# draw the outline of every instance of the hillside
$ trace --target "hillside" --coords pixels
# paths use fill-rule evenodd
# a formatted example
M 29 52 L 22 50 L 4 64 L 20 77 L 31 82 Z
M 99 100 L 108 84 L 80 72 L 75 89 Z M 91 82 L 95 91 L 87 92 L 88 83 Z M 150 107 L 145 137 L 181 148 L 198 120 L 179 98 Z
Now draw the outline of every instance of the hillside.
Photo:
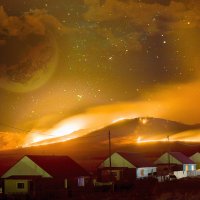
M 171 151 L 182 151 L 183 153 L 190 154 L 200 150 L 200 143 L 194 143 L 174 142 L 170 142 L 170 146 L 169 146 L 167 142 L 137 143 L 138 136 L 141 136 L 147 139 L 150 138 L 164 138 L 169 135 L 171 137 L 176 134 L 185 131 L 195 131 L 194 133 L 200 129 L 200 125 L 187 125 L 167 120 L 162 119 L 150 118 L 144 118 L 146 119 L 145 123 L 141 123 L 141 119 L 137 118 L 118 122 L 102 129 L 92 132 L 84 136 L 71 140 L 63 142 L 26 148 L 20 148 L 8 151 L 1 152 L 0 155 L 11 155 L 16 156 L 30 154 L 49 154 L 54 155 L 61 154 L 65 154 L 70 156 L 76 160 L 88 169 L 90 170 L 95 168 L 95 167 L 102 159 L 108 155 L 108 133 L 110 130 L 111 136 L 111 145 L 112 151 L 122 151 L 141 152 L 147 155 L 149 159 L 153 159 L 157 156 L 168 150 L 170 147 Z

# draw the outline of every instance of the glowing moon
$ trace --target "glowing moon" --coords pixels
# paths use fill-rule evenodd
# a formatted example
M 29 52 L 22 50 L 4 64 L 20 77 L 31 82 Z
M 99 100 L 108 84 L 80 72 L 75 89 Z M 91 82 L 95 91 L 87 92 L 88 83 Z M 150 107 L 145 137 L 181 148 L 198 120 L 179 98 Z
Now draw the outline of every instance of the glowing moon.
M 0 88 L 14 92 L 22 93 L 31 91 L 39 88 L 45 84 L 52 76 L 54 72 L 57 65 L 57 60 L 58 54 L 56 41 L 52 37 L 48 37 L 34 45 L 30 47 L 27 52 L 25 47 L 24 50 L 23 55 L 19 58 L 17 63 L 4 67 L 1 66 L 1 71 L 3 75 L 0 76 Z M 17 55 L 17 50 L 16 53 Z

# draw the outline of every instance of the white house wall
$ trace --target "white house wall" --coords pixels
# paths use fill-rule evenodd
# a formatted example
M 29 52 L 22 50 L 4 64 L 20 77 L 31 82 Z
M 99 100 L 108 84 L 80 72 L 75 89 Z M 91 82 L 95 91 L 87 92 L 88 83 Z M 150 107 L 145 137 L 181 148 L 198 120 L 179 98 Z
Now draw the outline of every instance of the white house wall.
M 168 153 L 163 154 L 159 159 L 158 159 L 153 163 L 156 164 L 165 164 L 169 163 L 169 157 L 170 159 L 170 163 L 173 164 L 182 164 L 182 163 L 171 155 L 168 157 Z
M 111 156 L 111 167 L 123 167 L 132 168 L 136 168 L 135 166 L 125 159 L 119 154 L 117 153 L 113 153 Z M 106 167 L 110 167 L 110 160 L 108 157 L 99 167 L 101 168 Z
M 200 169 L 196 170 L 196 176 L 200 176 L 200 170 L 198 170 Z
M 177 178 L 178 179 L 183 178 L 188 176 L 186 171 L 174 171 L 173 173 Z
M 49 177 L 53 177 L 50 175 L 35 163 L 30 159 L 26 156 L 25 156 L 12 167 L 4 174 L 3 174 L 2 178 L 7 178 L 11 176 L 36 176 Z
M 152 173 L 156 172 L 156 167 L 145 167 L 141 168 L 137 168 L 136 175 L 137 178 L 141 178 L 148 177 L 149 174 Z

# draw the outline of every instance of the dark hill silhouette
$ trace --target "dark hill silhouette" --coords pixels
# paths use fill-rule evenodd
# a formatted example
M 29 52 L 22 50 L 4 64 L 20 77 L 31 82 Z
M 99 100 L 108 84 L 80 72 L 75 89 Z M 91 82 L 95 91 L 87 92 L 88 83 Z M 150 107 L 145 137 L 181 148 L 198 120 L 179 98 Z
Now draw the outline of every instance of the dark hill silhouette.
M 157 136 L 157 135 L 166 137 L 168 134 L 169 136 L 175 133 L 181 132 L 183 131 L 196 129 L 200 128 L 200 124 L 190 125 L 188 125 L 168 120 L 156 118 L 149 118 L 146 117 L 142 118 L 128 119 L 117 122 L 106 127 L 92 132 L 87 134 L 88 138 L 90 136 L 101 136 L 102 134 L 102 138 L 108 131 L 109 129 L 112 134 L 112 137 L 122 137 L 126 136 L 131 135 L 136 139 L 137 137 L 141 135 L 147 139 L 153 136 Z M 43 141 L 35 143 L 35 145 L 41 145 L 46 143 L 47 142 L 51 143 L 56 139 L 48 139 L 43 142 Z M 58 141 L 65 140 L 68 136 L 69 135 L 65 136 L 59 137 L 56 140 Z M 74 132 L 73 134 L 74 136 L 82 134 L 82 130 Z M 145 124 L 142 123 L 143 120 L 145 120 Z
M 200 130 L 200 124 L 192 125 L 188 125 L 180 123 L 162 119 L 154 118 L 145 118 L 145 124 L 142 123 L 141 118 L 135 118 L 137 119 L 132 119 L 121 121 L 104 128 L 97 130 L 86 135 L 78 138 L 63 142 L 26 148 L 21 148 L 8 151 L 0 152 L 0 156 L 5 154 L 10 155 L 25 155 L 29 154 L 56 155 L 67 155 L 73 158 L 89 170 L 94 169 L 96 165 L 100 163 L 102 159 L 108 155 L 108 132 L 111 131 L 111 137 L 112 151 L 120 151 L 141 152 L 147 155 L 147 157 L 151 160 L 155 159 L 155 157 L 169 150 L 169 146 L 167 142 L 158 142 L 141 144 L 137 144 L 136 141 L 137 137 L 142 134 L 145 138 L 152 137 L 161 137 L 174 136 L 172 135 L 183 131 L 194 130 Z M 188 155 L 200 150 L 200 143 L 192 143 L 176 142 L 170 143 L 170 149 L 173 151 L 180 151 Z M 127 140 L 126 143 L 122 141 Z

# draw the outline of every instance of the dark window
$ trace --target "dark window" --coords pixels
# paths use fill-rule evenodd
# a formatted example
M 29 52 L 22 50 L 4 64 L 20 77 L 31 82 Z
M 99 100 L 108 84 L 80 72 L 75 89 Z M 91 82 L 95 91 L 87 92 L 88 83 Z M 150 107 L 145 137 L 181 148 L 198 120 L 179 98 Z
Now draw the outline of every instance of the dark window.
M 17 183 L 17 188 L 20 189 L 24 189 L 24 183 Z
M 112 172 L 112 176 L 118 177 L 117 176 L 117 172 L 113 172 L 112 170 L 111 174 Z

